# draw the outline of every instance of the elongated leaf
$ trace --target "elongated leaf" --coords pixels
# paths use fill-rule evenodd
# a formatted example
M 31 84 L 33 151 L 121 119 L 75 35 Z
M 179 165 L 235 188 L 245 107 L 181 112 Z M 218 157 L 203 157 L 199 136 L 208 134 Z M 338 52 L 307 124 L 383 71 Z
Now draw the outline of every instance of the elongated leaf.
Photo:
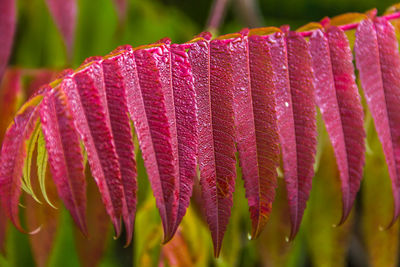
M 60 212 L 52 207 L 38 203 L 30 195 L 25 195 L 25 216 L 26 220 L 29 225 L 40 225 L 42 230 L 34 235 L 30 235 L 29 239 L 31 246 L 33 256 L 38 267 L 39 266 L 48 266 L 49 259 L 51 258 L 52 252 L 55 244 L 56 236 L 59 225 Z M 51 178 L 49 171 L 47 174 L 46 185 L 49 196 L 52 202 L 58 204 L 59 200 L 56 187 Z M 33 169 L 32 174 L 32 186 L 35 191 L 39 189 L 37 173 Z M 33 161 L 35 161 L 35 157 Z
M 45 147 L 45 143 L 44 136 L 42 131 L 40 131 L 38 139 L 37 152 L 37 175 L 40 189 L 42 193 L 43 197 L 48 204 L 54 208 L 56 207 L 50 202 L 50 201 L 47 195 L 46 183 L 46 179 L 48 162 L 48 155 Z
M 102 258 L 107 248 L 107 241 L 109 237 L 110 223 L 107 217 L 107 213 L 101 201 L 101 197 L 87 167 L 86 173 L 86 177 L 90 178 L 87 182 L 87 218 L 89 227 L 88 228 L 88 236 L 86 237 L 79 231 L 75 227 L 74 236 L 76 248 L 80 260 L 80 264 L 84 267 L 98 266 L 99 262 Z
M 9 125 L 19 106 L 18 107 L 22 93 L 21 78 L 21 72 L 18 70 L 14 70 L 12 69 L 5 73 L 4 79 L 0 81 L 1 82 L 0 93 L 0 105 L 1 109 L 0 116 L 0 144 L 2 144 L 3 138 L 8 126 Z M 5 242 L 6 238 L 7 226 L 7 218 L 5 212 L 0 205 L 0 252 L 4 254 L 6 253 Z
M 197 108 L 194 87 L 194 81 L 188 55 L 185 49 L 185 45 L 171 45 L 172 82 L 176 121 L 178 149 L 179 165 L 179 199 L 178 212 L 176 220 L 174 232 L 175 232 L 185 214 L 190 202 L 194 181 L 197 177 L 196 169 L 197 149 L 197 129 L 196 131 L 197 119 L 196 112 Z
M 232 204 L 232 196 L 235 185 L 236 172 L 235 165 L 235 136 L 233 114 L 233 88 L 234 82 L 232 74 L 232 54 L 230 40 L 215 40 L 209 43 L 201 39 L 191 45 L 189 53 L 193 71 L 197 100 L 199 107 L 198 113 L 199 153 L 200 182 L 202 189 L 202 195 L 208 224 L 210 228 L 214 246 L 214 255 L 218 256 L 220 251 L 223 238 L 230 215 Z
M 20 190 L 21 180 L 26 152 L 26 142 L 30 137 L 33 131 L 39 115 L 37 104 L 41 101 L 42 96 L 38 95 L 26 103 L 17 114 L 12 125 L 8 128 L 3 141 L 0 160 L 0 193 L 2 205 L 4 210 L 12 222 L 19 230 L 24 232 L 20 224 L 18 213 L 18 204 L 21 191 Z
M 241 167 L 252 219 L 252 238 L 256 238 L 260 233 L 267 221 L 270 215 L 275 194 L 275 189 L 277 185 L 276 176 L 276 168 L 278 164 L 279 156 L 279 149 L 278 147 L 279 139 L 276 120 L 275 88 L 273 82 L 273 75 L 270 50 L 267 44 L 268 38 L 265 36 L 254 35 L 250 32 L 248 39 L 248 48 L 241 47 L 241 55 L 234 58 L 235 73 L 239 76 L 235 78 L 236 84 L 234 89 L 235 97 L 237 140 Z M 246 92 L 246 90 L 250 90 L 248 82 L 250 77 L 251 91 Z M 240 46 L 245 46 L 245 38 Z M 243 85 L 247 79 L 247 86 Z M 243 74 L 248 75 L 248 77 L 243 77 Z M 234 47 L 240 44 L 235 43 Z M 246 56 L 249 52 L 247 60 Z
M 23 90 L 21 79 L 21 71 L 17 69 L 9 69 L 5 74 L 4 78 L 1 82 L 0 93 L 0 105 L 1 109 L 0 118 L 0 144 L 2 143 L 4 135 L 7 129 L 19 107 L 21 98 L 22 98 Z
M 174 135 L 172 132 L 175 124 L 174 117 L 172 90 L 170 82 L 171 77 L 166 76 L 170 70 L 166 65 L 170 64 L 170 56 L 166 46 L 162 45 L 156 45 L 158 46 L 139 49 L 131 53 L 127 53 L 127 64 L 125 64 L 125 76 L 129 87 L 127 91 L 129 113 L 133 119 L 145 165 L 163 224 L 164 232 L 164 242 L 168 241 L 173 235 L 173 230 L 176 219 L 178 205 L 177 182 L 178 172 L 176 130 Z
M 86 183 L 84 173 L 83 158 L 78 135 L 74 128 L 72 117 L 69 110 L 64 93 L 58 87 L 54 91 L 45 96 L 41 105 L 40 114 L 43 132 L 46 143 L 46 148 L 48 152 L 52 176 L 58 192 L 66 207 L 70 212 L 75 222 L 83 233 L 87 234 L 86 217 Z
M 385 163 L 384 153 L 374 126 L 371 119 L 371 123 L 367 127 L 368 145 L 374 153 L 367 153 L 366 157 L 365 176 L 362 186 L 362 212 L 361 223 L 362 234 L 369 262 L 371 267 L 388 266 L 398 266 L 399 238 L 399 223 L 397 220 L 391 228 L 383 231 L 377 230 L 386 222 L 391 219 L 393 207 L 393 198 L 391 194 L 391 182 L 389 176 L 388 169 Z M 367 116 L 371 116 L 369 113 Z
M 357 30 L 356 35 L 355 51 L 357 67 L 359 70 L 361 83 L 365 93 L 366 99 L 374 121 L 379 138 L 382 144 L 392 183 L 392 187 L 394 199 L 394 212 L 392 225 L 400 214 L 400 178 L 399 174 L 400 170 L 400 130 L 398 126 L 400 122 L 400 56 L 398 50 L 398 45 L 394 29 L 392 25 L 384 19 L 377 18 L 374 22 L 368 19 L 361 22 Z
M 287 192 L 290 209 L 292 227 L 289 239 L 293 239 L 299 228 L 311 187 L 312 178 L 314 174 L 313 166 L 316 149 L 316 116 L 315 106 L 311 58 L 308 45 L 304 38 L 298 33 L 290 32 L 284 37 L 280 32 L 270 37 L 270 45 L 271 53 L 276 56 L 272 59 L 276 80 L 276 94 L 277 100 L 278 122 Z
M 77 5 L 76 0 L 46 0 L 46 2 L 53 18 L 55 21 L 63 37 L 67 50 L 68 55 L 69 59 L 72 56 L 75 37 L 75 33 L 77 13 Z
M 0 55 L 0 81 L 1 81 L 11 53 L 13 43 L 16 21 L 16 0 L 1 0 L 0 3 L 0 48 L 1 46 Z
M 110 120 L 112 131 L 120 168 L 124 193 L 124 197 L 122 201 L 123 205 L 123 215 L 126 231 L 126 242 L 127 246 L 131 242 L 134 228 L 134 223 L 137 199 L 136 190 L 137 192 L 137 184 L 136 179 L 137 175 L 133 140 L 128 111 L 126 93 L 126 86 L 122 70 L 124 62 L 124 57 L 121 53 L 117 55 L 109 57 L 103 61 L 102 65 L 103 69 L 104 81 Z
M 363 111 L 357 86 L 355 82 L 354 69 L 352 61 L 352 55 L 347 38 L 344 32 L 337 27 L 333 26 L 328 29 L 326 35 L 320 30 L 315 31 L 310 40 L 310 47 L 314 71 L 314 78 L 316 89 L 316 102 L 320 109 L 334 150 L 336 159 L 340 174 L 342 194 L 343 210 L 342 217 L 339 224 L 344 222 L 350 212 L 360 185 L 365 157 L 365 145 L 364 143 L 365 133 L 363 125 Z
M 120 171 L 115 147 L 112 141 L 112 134 L 107 121 L 106 112 L 106 106 L 104 106 L 104 97 L 97 86 L 102 86 L 102 82 L 98 80 L 101 75 L 101 65 L 97 64 L 90 64 L 74 75 L 69 75 L 65 77 L 60 86 L 67 96 L 69 105 L 71 109 L 76 128 L 84 143 L 88 155 L 88 159 L 93 175 L 98 186 L 107 211 L 113 222 L 117 237 L 120 235 L 120 218 L 122 210 L 122 199 L 123 195 Z
M 32 137 L 28 140 L 26 145 L 27 147 L 27 154 L 25 162 L 24 161 L 23 175 L 21 183 L 21 188 L 26 192 L 32 196 L 36 201 L 40 203 L 33 190 L 31 184 L 31 171 L 32 159 L 40 131 L 40 127 L 38 122 L 39 118 L 35 124 L 35 128 L 32 134 Z

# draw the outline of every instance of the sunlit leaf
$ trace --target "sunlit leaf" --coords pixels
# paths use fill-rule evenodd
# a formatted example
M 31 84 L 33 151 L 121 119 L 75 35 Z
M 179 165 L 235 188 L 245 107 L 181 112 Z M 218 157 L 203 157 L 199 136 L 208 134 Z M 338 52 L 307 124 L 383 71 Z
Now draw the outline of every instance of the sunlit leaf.
M 362 87 L 377 130 L 379 139 L 382 144 L 392 183 L 392 187 L 394 200 L 394 209 L 393 218 L 391 223 L 392 225 L 400 214 L 400 178 L 399 174 L 400 170 L 400 128 L 397 127 L 400 123 L 400 91 L 398 90 L 400 86 L 400 57 L 398 49 L 398 44 L 393 26 L 385 19 L 377 18 L 373 21 L 368 19 L 361 22 L 357 30 L 356 35 L 355 51 L 357 67 L 359 71 Z

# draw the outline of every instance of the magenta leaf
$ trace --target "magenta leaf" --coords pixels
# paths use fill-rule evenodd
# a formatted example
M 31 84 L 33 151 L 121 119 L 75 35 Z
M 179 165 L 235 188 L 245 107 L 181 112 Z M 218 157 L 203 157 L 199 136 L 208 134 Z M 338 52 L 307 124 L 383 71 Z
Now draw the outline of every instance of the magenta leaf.
M 276 177 L 277 175 L 276 170 L 279 160 L 279 138 L 277 126 L 276 108 L 274 79 L 273 75 L 270 50 L 268 44 L 268 36 L 252 35 L 248 37 L 248 49 L 245 48 L 245 39 L 241 40 L 241 53 L 237 53 L 234 59 L 234 72 L 237 75 L 235 79 L 236 83 L 234 90 L 235 96 L 235 100 L 237 139 L 240 160 L 252 221 L 252 238 L 256 238 L 260 234 L 268 219 L 271 211 L 277 185 Z M 251 91 L 250 91 L 248 80 L 250 78 Z M 248 60 L 246 57 L 246 50 L 248 50 Z M 244 75 L 249 76 L 249 78 L 241 77 Z M 234 47 L 240 44 L 238 41 Z M 249 63 L 249 67 L 245 66 Z
M 16 20 L 16 0 L 2 0 L 0 3 L 0 48 L 1 46 L 0 53 L 0 81 L 1 81 L 11 53 L 13 42 L 15 30 Z
M 382 144 L 392 183 L 392 188 L 394 199 L 394 213 L 391 225 L 395 222 L 400 213 L 400 127 L 400 94 L 399 90 L 400 86 L 400 56 L 398 50 L 398 44 L 393 26 L 383 18 L 376 18 L 373 23 L 369 18 L 360 23 L 356 32 L 355 51 L 356 59 L 356 63 L 368 105 L 372 115 L 380 141 Z
M 127 85 L 126 87 L 123 71 L 124 58 L 123 54 L 115 54 L 107 57 L 102 63 L 105 89 L 107 100 L 110 121 L 115 145 L 118 156 L 124 192 L 123 205 L 123 215 L 126 231 L 126 246 L 130 243 L 133 235 L 137 196 L 136 197 L 137 185 L 136 181 L 137 175 L 133 140 L 128 111 L 126 93 Z
M 83 233 L 87 236 L 86 217 L 86 184 L 84 172 L 83 159 L 79 137 L 74 128 L 73 120 L 68 107 L 64 93 L 58 87 L 48 93 L 44 98 L 40 106 L 40 114 L 43 132 L 46 143 L 46 149 L 49 156 L 49 162 L 53 179 L 57 188 L 58 193 L 63 200 L 66 207 L 70 212 L 75 222 Z
M 101 65 L 97 62 L 91 62 L 93 63 L 83 68 L 73 75 L 69 75 L 65 76 L 60 86 L 66 94 L 72 113 L 77 131 L 79 133 L 87 151 L 89 164 L 91 168 L 93 176 L 98 186 L 108 213 L 113 223 L 117 236 L 120 236 L 120 218 L 122 210 L 122 200 L 123 196 L 121 176 L 119 168 L 118 158 L 113 140 L 108 118 L 107 117 L 108 111 L 104 94 Z
M 233 88 L 234 82 L 232 74 L 232 57 L 234 53 L 230 50 L 231 46 L 231 40 L 214 40 L 209 43 L 201 39 L 190 46 L 189 55 L 193 72 L 197 101 L 199 107 L 198 114 L 199 152 L 198 162 L 200 170 L 200 180 L 206 216 L 211 232 L 214 245 L 214 253 L 217 257 L 220 251 L 223 238 L 230 216 L 236 175 L 235 160 L 235 140 L 233 102 Z
M 363 172 L 363 167 L 365 160 L 365 148 L 364 139 L 366 135 L 363 126 L 363 111 L 360 98 L 355 80 L 354 69 L 352 61 L 352 53 L 345 33 L 337 27 L 333 26 L 327 30 L 326 35 L 320 30 L 315 31 L 310 39 L 310 47 L 312 58 L 314 73 L 314 78 L 316 89 L 316 102 L 320 109 L 334 150 L 336 159 L 340 174 L 341 182 L 343 209 L 342 217 L 339 224 L 341 224 L 345 221 L 349 214 L 360 186 Z
M 175 115 L 171 82 L 170 53 L 168 49 L 165 45 L 160 44 L 152 47 L 146 47 L 134 51 L 134 55 L 131 53 L 127 53 L 127 64 L 125 64 L 127 81 L 129 83 L 128 94 L 128 106 L 130 114 L 133 119 L 144 161 L 163 224 L 164 230 L 164 243 L 172 238 L 177 215 L 179 194 L 178 190 L 178 154 Z
M 46 0 L 49 9 L 52 16 L 56 23 L 56 24 L 62 35 L 67 49 L 68 57 L 71 58 L 73 51 L 75 37 L 75 33 L 77 12 L 77 5 L 76 0 Z
M 175 232 L 185 214 L 190 202 L 194 181 L 197 177 L 196 171 L 197 155 L 197 144 L 198 140 L 197 133 L 197 118 L 196 113 L 197 107 L 194 86 L 194 79 L 192 74 L 192 70 L 187 52 L 185 50 L 185 45 L 171 45 L 172 79 L 172 85 L 174 96 L 177 136 L 179 164 L 179 199 L 178 212 L 176 220 L 174 232 Z
M 21 190 L 21 180 L 25 158 L 26 158 L 26 142 L 31 137 L 39 118 L 39 110 L 38 105 L 42 99 L 42 95 L 37 95 L 28 101 L 20 110 L 14 119 L 14 121 L 8 129 L 4 137 L 1 150 L 0 165 L 0 196 L 3 209 L 12 222 L 20 231 L 25 232 L 21 226 L 18 214 L 18 207 Z
M 316 150 L 316 138 L 317 134 L 316 125 L 316 112 L 311 58 L 307 41 L 300 34 L 293 32 L 289 32 L 284 36 L 279 32 L 270 36 L 269 42 L 275 76 L 276 95 L 277 99 L 278 129 L 279 129 L 284 171 L 292 226 L 289 239 L 293 239 L 298 231 L 308 198 L 314 173 L 313 166 Z

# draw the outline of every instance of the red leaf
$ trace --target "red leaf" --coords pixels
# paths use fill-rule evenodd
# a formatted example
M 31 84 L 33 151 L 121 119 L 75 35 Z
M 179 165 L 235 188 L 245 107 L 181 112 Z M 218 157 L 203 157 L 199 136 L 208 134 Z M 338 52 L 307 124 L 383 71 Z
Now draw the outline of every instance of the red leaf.
M 123 195 L 121 177 L 119 169 L 118 159 L 112 138 L 112 134 L 107 116 L 107 108 L 105 101 L 102 78 L 101 65 L 97 62 L 95 62 L 73 75 L 65 76 L 60 86 L 67 96 L 68 100 L 77 130 L 83 141 L 88 154 L 88 159 L 93 175 L 98 186 L 108 213 L 113 223 L 117 236 L 120 236 L 120 218 L 122 210 L 122 199 Z
M 87 185 L 87 216 L 89 228 L 88 229 L 88 236 L 83 236 L 81 232 L 76 230 L 74 232 L 76 250 L 79 257 L 81 266 L 86 267 L 98 266 L 106 250 L 109 236 L 110 224 L 107 218 L 107 213 L 101 201 L 101 197 L 91 176 L 89 171 L 87 169 L 86 174 L 88 178 Z
M 1 82 L 0 93 L 0 105 L 1 109 L 0 118 L 0 144 L 2 144 L 3 137 L 16 112 L 18 109 L 18 100 L 22 97 L 23 91 L 21 77 L 21 71 L 17 69 L 10 69 L 5 73 L 4 78 Z
M 13 42 L 15 30 L 16 20 L 16 5 L 15 0 L 1 0 L 0 3 L 0 48 L 1 46 L 0 53 L 0 82 L 3 75 L 9 59 L 12 49 Z
M 277 185 L 276 176 L 276 170 L 279 160 L 279 139 L 276 120 L 275 88 L 273 81 L 272 61 L 270 50 L 268 46 L 268 36 L 262 36 L 252 35 L 248 37 L 248 49 L 243 48 L 241 56 L 235 58 L 234 66 L 239 69 L 234 70 L 237 74 L 235 81 L 238 81 L 234 88 L 235 96 L 235 107 L 238 111 L 236 117 L 238 121 L 242 125 L 236 127 L 238 134 L 238 142 L 239 154 L 246 190 L 246 196 L 249 202 L 250 210 L 252 221 L 252 238 L 256 238 L 260 233 L 265 225 L 270 215 Z M 251 84 L 251 93 L 248 82 L 241 86 L 246 80 L 241 69 L 247 70 L 247 76 L 249 76 Z M 244 53 L 247 49 L 249 54 L 247 59 Z M 243 40 L 241 45 L 246 45 Z
M 172 238 L 177 214 L 179 193 L 177 189 L 178 184 L 177 180 L 178 174 L 178 157 L 177 147 L 175 114 L 171 84 L 170 53 L 165 45 L 156 45 L 158 46 L 139 49 L 134 52 L 136 63 L 133 60 L 133 55 L 129 53 L 128 56 L 129 64 L 125 64 L 131 86 L 128 91 L 128 108 L 133 119 L 139 142 L 143 155 L 144 161 L 163 224 L 164 232 L 164 243 Z
M 131 242 L 133 234 L 137 197 L 136 193 L 137 189 L 137 184 L 136 180 L 137 174 L 132 133 L 128 111 L 126 93 L 127 87 L 124 78 L 123 68 L 124 60 L 124 55 L 120 54 L 113 56 L 111 55 L 104 60 L 102 64 L 104 76 L 105 92 L 106 92 L 109 115 L 116 150 L 118 157 L 124 191 L 123 206 L 123 215 L 126 231 L 126 246 Z
M 52 176 L 58 192 L 66 207 L 70 212 L 75 222 L 82 232 L 87 236 L 86 217 L 86 183 L 84 174 L 83 157 L 80 145 L 79 137 L 74 128 L 73 120 L 68 107 L 64 93 L 58 88 L 56 88 L 44 97 L 41 105 L 40 114 L 43 132 L 46 143 L 46 148 L 49 158 L 48 158 L 51 169 Z
M 391 225 L 395 222 L 400 213 L 400 131 L 399 127 L 400 123 L 400 58 L 398 50 L 398 44 L 393 26 L 383 18 L 376 18 L 374 22 L 368 19 L 361 22 L 358 27 L 356 34 L 355 49 L 357 67 L 359 71 L 361 83 L 374 121 L 379 138 L 382 144 L 392 183 L 392 188 L 394 199 L 394 213 Z
M 55 21 L 63 37 L 67 50 L 69 58 L 72 56 L 73 48 L 74 44 L 76 23 L 77 11 L 77 5 L 76 0 L 45 0 L 48 6 L 53 18 Z
M 20 231 L 25 232 L 21 227 L 18 215 L 18 204 L 21 191 L 20 187 L 24 161 L 26 157 L 26 142 L 30 137 L 34 129 L 39 116 L 38 104 L 41 100 L 42 96 L 38 95 L 26 103 L 17 114 L 12 125 L 8 128 L 3 141 L 0 160 L 0 195 L 3 208 L 6 213 L 12 222 Z
M 278 120 L 285 178 L 292 225 L 290 239 L 294 238 L 299 228 L 311 187 L 312 179 L 314 173 L 313 166 L 316 149 L 316 138 L 317 134 L 316 125 L 316 112 L 315 107 L 312 68 L 308 44 L 300 34 L 293 32 L 288 32 L 284 38 L 280 32 L 270 37 L 270 47 L 273 58 L 273 65 L 276 78 L 276 89 Z
M 55 246 L 57 231 L 59 227 L 60 211 L 53 208 L 48 205 L 40 204 L 29 195 L 25 193 L 25 217 L 28 225 L 40 225 L 41 229 L 38 233 L 28 236 L 30 242 L 32 253 L 38 267 L 44 266 L 48 266 L 48 264 Z M 49 170 L 46 173 L 46 189 L 52 203 L 58 204 L 59 200 L 56 187 L 53 182 Z M 32 185 L 34 189 L 40 190 L 39 187 L 36 169 L 36 163 L 32 163 Z
M 236 175 L 235 162 L 235 137 L 233 114 L 233 94 L 232 89 L 234 82 L 232 74 L 232 63 L 231 58 L 233 54 L 230 49 L 231 45 L 230 40 L 214 40 L 210 44 L 202 39 L 191 45 L 189 55 L 192 66 L 198 105 L 200 107 L 198 111 L 199 155 L 199 165 L 201 177 L 202 195 L 207 219 L 213 239 L 215 256 L 219 255 L 223 238 L 230 215 L 232 204 L 232 196 L 234 189 Z
M 186 45 L 171 45 L 172 77 L 172 84 L 174 96 L 174 100 L 176 121 L 178 148 L 179 166 L 179 201 L 177 218 L 173 232 L 175 232 L 185 214 L 190 202 L 194 181 L 197 177 L 196 169 L 197 149 L 197 128 L 196 130 L 197 121 L 196 112 L 197 108 L 192 71 L 187 52 L 185 52 Z
M 337 27 L 333 26 L 328 29 L 325 35 L 321 30 L 316 30 L 310 39 L 310 46 L 312 57 L 314 72 L 314 79 L 316 87 L 316 100 L 317 104 L 320 108 L 332 145 L 334 149 L 337 163 L 340 173 L 342 194 L 343 210 L 342 217 L 339 224 L 341 224 L 345 221 L 349 214 L 360 186 L 363 172 L 363 167 L 365 160 L 365 145 L 364 143 L 365 133 L 363 125 L 363 111 L 357 86 L 355 82 L 354 69 L 352 61 L 352 53 L 345 33 Z

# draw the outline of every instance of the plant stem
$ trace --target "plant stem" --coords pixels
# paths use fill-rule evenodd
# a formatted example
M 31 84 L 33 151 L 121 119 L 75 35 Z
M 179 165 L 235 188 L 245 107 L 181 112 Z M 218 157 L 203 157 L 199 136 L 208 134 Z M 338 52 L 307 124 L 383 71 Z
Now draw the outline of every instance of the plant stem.
M 210 13 L 206 29 L 210 31 L 217 31 L 224 17 L 226 12 L 226 8 L 229 1 L 230 0 L 214 0 Z
M 355 29 L 356 29 L 359 23 L 350 23 L 352 24 L 348 24 L 339 26 L 338 27 L 344 31 Z M 387 20 L 391 20 L 400 18 L 400 12 L 397 12 L 395 13 L 383 16 L 381 17 L 384 18 Z M 311 36 L 314 31 L 314 30 L 310 31 L 307 31 L 299 33 L 304 37 L 308 37 Z

